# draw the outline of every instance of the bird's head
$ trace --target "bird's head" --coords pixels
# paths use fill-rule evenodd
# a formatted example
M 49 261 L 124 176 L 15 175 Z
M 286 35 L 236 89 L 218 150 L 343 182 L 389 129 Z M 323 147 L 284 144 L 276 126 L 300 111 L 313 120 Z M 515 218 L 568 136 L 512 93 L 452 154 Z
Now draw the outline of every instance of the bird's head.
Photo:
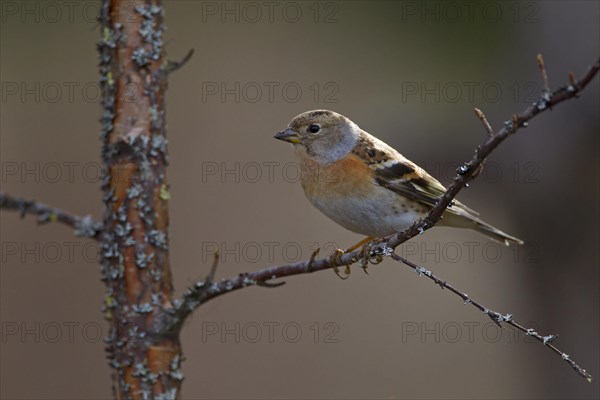
M 312 158 L 319 163 L 326 164 L 333 162 L 341 158 L 350 152 L 356 144 L 360 133 L 360 129 L 354 122 L 342 115 L 332 111 L 324 110 L 314 110 L 300 114 L 292 119 L 287 128 L 276 134 L 274 138 L 292 143 L 299 150 L 304 150 L 307 156 Z

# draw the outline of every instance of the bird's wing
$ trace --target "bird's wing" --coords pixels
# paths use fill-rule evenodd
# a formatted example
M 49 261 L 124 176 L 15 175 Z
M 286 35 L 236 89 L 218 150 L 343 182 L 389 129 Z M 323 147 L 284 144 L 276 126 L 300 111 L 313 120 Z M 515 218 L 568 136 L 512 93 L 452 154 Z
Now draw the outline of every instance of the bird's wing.
M 374 173 L 374 179 L 377 184 L 407 198 L 432 207 L 446 191 L 445 187 L 437 180 L 417 165 L 403 156 L 390 146 L 365 132 L 362 136 L 353 153 L 364 161 Z M 456 208 L 475 216 L 479 214 L 475 211 L 455 200 L 454 207 L 447 209 L 451 212 L 457 212 Z

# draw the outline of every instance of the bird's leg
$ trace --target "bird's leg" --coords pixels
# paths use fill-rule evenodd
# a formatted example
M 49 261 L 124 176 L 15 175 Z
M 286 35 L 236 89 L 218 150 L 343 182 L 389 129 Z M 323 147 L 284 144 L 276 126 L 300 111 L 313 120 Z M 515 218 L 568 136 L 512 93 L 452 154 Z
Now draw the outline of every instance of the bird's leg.
M 351 252 L 373 240 L 373 237 L 367 236 L 362 240 L 357 243 L 346 250 L 345 253 L 347 253 Z
M 361 264 L 364 272 L 368 275 L 367 268 L 370 252 L 371 247 L 371 242 L 373 239 L 373 237 L 368 236 L 345 251 L 347 252 L 351 252 L 362 246 L 363 247 L 362 252 L 363 256 L 363 260 Z

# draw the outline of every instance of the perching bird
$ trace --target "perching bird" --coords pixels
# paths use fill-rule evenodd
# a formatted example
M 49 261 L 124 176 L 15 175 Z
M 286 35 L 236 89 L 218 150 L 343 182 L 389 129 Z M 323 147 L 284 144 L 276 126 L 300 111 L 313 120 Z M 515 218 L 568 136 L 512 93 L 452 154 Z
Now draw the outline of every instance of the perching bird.
M 431 208 L 447 189 L 442 184 L 390 146 L 366 132 L 345 116 L 326 110 L 316 110 L 303 113 L 292 119 L 287 128 L 275 135 L 276 139 L 292 143 L 300 162 L 302 188 L 310 202 L 332 220 L 349 230 L 368 237 L 355 245 L 354 249 L 372 239 L 402 231 L 418 219 L 426 216 Z M 509 235 L 479 219 L 476 212 L 456 200 L 445 212 L 437 225 L 472 229 L 505 244 L 523 244 L 522 240 Z

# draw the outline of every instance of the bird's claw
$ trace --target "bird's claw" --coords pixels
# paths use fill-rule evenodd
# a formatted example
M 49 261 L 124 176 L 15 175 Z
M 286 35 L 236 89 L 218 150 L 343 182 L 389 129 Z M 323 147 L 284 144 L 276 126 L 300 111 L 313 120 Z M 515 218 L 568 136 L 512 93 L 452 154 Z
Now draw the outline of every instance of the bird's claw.
M 363 246 L 362 251 L 362 255 L 363 255 L 361 263 L 361 267 L 365 273 L 365 274 L 369 275 L 368 271 L 367 271 L 371 249 L 371 243 L 369 242 Z
M 345 268 L 344 273 L 342 274 L 337 266 L 334 266 L 333 269 L 334 272 L 340 279 L 345 280 L 349 277 L 351 272 L 350 265 L 346 265 Z M 346 252 L 340 249 L 336 249 L 334 253 L 331 257 L 331 261 L 335 263 L 341 263 L 341 259 L 342 257 L 345 253 Z
M 380 264 L 383 260 L 383 255 L 379 254 L 378 253 L 375 257 L 370 260 L 371 264 L 376 265 Z

